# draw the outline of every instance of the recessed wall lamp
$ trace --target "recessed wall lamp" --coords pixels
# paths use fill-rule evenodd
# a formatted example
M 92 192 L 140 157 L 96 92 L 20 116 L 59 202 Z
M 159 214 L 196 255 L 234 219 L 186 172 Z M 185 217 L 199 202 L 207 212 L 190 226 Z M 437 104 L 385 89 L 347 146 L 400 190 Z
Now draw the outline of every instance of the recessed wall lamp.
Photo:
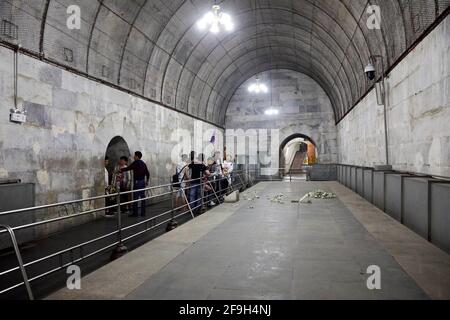
M 274 108 L 270 108 L 265 111 L 265 115 L 271 116 L 275 116 L 279 114 L 279 110 Z
M 215 4 L 210 12 L 206 13 L 197 23 L 197 25 L 200 30 L 204 30 L 209 29 L 209 31 L 215 34 L 219 33 L 223 27 L 226 31 L 230 32 L 234 30 L 234 24 L 232 19 L 230 15 L 221 11 L 221 7 L 219 5 Z

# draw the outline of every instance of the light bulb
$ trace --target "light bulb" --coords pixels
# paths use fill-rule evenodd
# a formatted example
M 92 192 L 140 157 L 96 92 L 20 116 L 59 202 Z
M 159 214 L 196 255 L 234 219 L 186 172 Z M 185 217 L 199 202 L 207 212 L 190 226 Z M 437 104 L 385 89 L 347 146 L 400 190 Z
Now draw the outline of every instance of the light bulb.
M 202 30 L 206 29 L 207 24 L 205 20 L 206 19 L 202 19 L 198 21 L 197 25 L 200 30 Z
M 217 34 L 220 30 L 219 26 L 217 22 L 214 22 L 211 27 L 210 30 L 213 33 Z
M 234 24 L 230 23 L 230 24 L 225 25 L 225 30 L 229 32 L 233 31 L 234 29 Z
M 224 25 L 231 24 L 231 16 L 225 13 L 222 13 L 220 17 L 220 22 Z
M 231 16 L 225 13 L 222 13 L 220 17 L 220 23 L 224 26 L 227 31 L 232 31 L 234 27 L 233 23 L 232 22 Z
M 266 115 L 271 116 L 278 115 L 279 113 L 278 109 L 270 108 L 271 109 L 267 109 L 265 112 Z
M 210 12 L 208 12 L 204 17 L 206 23 L 209 24 L 213 23 L 215 19 L 215 17 L 214 13 Z

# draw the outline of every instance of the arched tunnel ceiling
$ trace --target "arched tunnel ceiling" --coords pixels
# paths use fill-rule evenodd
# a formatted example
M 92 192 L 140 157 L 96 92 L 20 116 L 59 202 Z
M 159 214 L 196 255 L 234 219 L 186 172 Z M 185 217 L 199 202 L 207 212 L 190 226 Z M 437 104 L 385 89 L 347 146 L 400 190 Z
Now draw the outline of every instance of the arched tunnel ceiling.
M 223 125 L 228 104 L 238 86 L 257 73 L 276 68 L 286 68 L 305 73 L 317 81 L 328 94 L 333 105 L 336 121 L 340 120 L 367 91 L 371 85 L 364 77 L 363 70 L 371 55 L 382 55 L 386 69 L 396 61 L 442 13 L 448 12 L 449 0 L 218 0 L 224 11 L 232 15 L 236 26 L 234 32 L 216 35 L 198 30 L 196 22 L 215 2 L 204 0 L 35 0 L 30 1 L 0 0 L 0 18 L 2 22 L 1 41 L 16 44 L 47 59 L 80 71 L 181 111 L 219 125 Z M 69 5 L 78 5 L 81 10 L 81 30 L 69 30 L 66 25 Z M 381 7 L 381 30 L 369 30 L 367 8 L 370 4 Z

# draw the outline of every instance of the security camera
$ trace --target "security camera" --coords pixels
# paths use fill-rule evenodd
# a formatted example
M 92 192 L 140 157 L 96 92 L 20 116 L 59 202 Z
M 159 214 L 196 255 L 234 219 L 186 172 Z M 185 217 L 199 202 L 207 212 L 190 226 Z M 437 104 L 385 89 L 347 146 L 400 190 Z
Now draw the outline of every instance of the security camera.
M 374 80 L 376 75 L 375 72 L 375 68 L 372 63 L 369 62 L 369 63 L 365 69 L 364 71 L 367 77 L 370 81 Z

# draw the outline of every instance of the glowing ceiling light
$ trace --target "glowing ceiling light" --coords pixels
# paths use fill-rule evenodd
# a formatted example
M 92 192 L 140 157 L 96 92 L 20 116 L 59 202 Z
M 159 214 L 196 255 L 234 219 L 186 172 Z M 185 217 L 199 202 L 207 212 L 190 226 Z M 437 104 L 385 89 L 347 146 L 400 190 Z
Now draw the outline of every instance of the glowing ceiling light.
M 256 82 L 251 84 L 248 88 L 248 91 L 251 93 L 257 93 L 255 94 L 263 93 L 267 93 L 268 91 L 268 89 L 266 85 L 262 83 L 260 83 L 259 78 L 256 78 Z
M 209 31 L 215 34 L 219 33 L 222 26 L 228 32 L 233 31 L 234 25 L 231 16 L 227 14 L 220 11 L 220 6 L 215 4 L 212 8 L 212 12 L 209 12 L 204 15 L 203 18 L 198 21 L 197 25 L 200 30 L 204 30 L 209 28 Z
M 269 108 L 271 109 L 267 109 L 265 112 L 265 115 L 272 116 L 278 115 L 279 114 L 279 110 L 274 108 Z

